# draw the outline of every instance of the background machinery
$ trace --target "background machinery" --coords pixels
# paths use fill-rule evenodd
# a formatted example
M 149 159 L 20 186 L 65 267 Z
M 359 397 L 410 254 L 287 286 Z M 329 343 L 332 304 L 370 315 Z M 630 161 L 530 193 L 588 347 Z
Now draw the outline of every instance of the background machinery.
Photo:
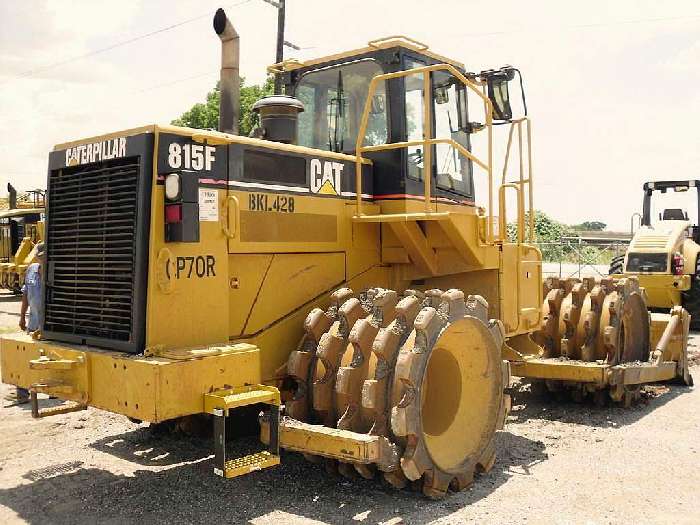
M 637 280 L 550 283 L 544 310 L 540 250 L 525 241 L 533 239 L 529 119 L 513 117 L 507 87 L 518 71 L 511 67 L 475 73 L 404 36 L 371 41 L 367 47 L 319 59 L 278 63 L 269 70 L 283 79 L 286 96 L 267 97 L 256 104 L 261 126 L 254 139 L 224 132 L 152 125 L 58 145 L 49 156 L 45 314 L 41 334 L 7 336 L 2 341 L 2 381 L 30 388 L 36 417 L 56 413 L 39 407 L 37 393 L 51 394 L 74 404 L 57 410 L 94 406 L 143 421 L 159 422 L 206 413 L 213 419 L 217 473 L 227 478 L 278 464 L 281 446 L 346 475 L 381 476 L 397 487 L 416 482 L 430 498 L 470 485 L 475 472 L 490 469 L 495 459 L 494 432 L 502 426 L 509 407 L 509 369 L 606 393 L 645 381 L 683 377 L 687 316 L 682 309 L 650 319 Z M 221 130 L 235 131 L 238 103 L 232 86 L 238 86 L 238 34 L 220 9 L 213 25 L 222 42 Z M 243 406 L 267 404 L 260 435 L 269 448 L 242 458 L 226 459 L 226 419 Z M 500 183 L 493 160 L 495 124 L 504 124 L 508 139 Z M 516 197 L 517 237 L 513 243 L 506 238 L 507 191 Z M 520 159 L 513 181 L 508 163 L 516 144 Z M 568 305 L 553 328 L 555 304 Z
M 43 215 L 45 211 L 44 191 L 40 190 L 28 191 L 18 199 L 16 189 L 8 182 L 9 204 L 9 209 L 0 211 L 0 287 L 8 289 L 17 294 L 21 292 L 25 273 L 28 266 L 33 262 L 35 253 L 34 246 L 43 239 L 44 231 Z
M 649 307 L 656 309 L 667 309 L 674 306 L 683 306 L 691 315 L 691 323 L 695 329 L 700 325 L 700 271 L 698 254 L 700 250 L 700 229 L 697 223 L 700 206 L 699 181 L 693 180 L 647 182 L 643 185 L 644 195 L 641 225 L 635 234 L 626 253 L 612 259 L 609 274 L 636 277 L 647 292 Z M 687 215 L 690 209 L 694 217 L 694 221 Z M 693 207 L 683 209 L 683 204 L 688 204 Z M 675 207 L 661 207 L 669 203 Z

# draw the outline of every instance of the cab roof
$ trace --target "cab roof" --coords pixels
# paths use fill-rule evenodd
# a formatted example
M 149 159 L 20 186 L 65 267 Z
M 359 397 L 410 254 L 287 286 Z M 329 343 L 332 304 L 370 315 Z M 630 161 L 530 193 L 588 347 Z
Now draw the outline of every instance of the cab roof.
M 443 63 L 448 63 L 461 69 L 465 68 L 464 64 L 458 61 L 450 59 L 446 57 L 430 51 L 428 45 L 403 35 L 396 35 L 369 41 L 366 47 L 360 48 L 305 61 L 294 59 L 289 59 L 279 63 L 274 64 L 268 67 L 267 71 L 272 74 L 286 72 L 317 65 L 353 57 L 379 50 L 399 47 L 423 54 Z

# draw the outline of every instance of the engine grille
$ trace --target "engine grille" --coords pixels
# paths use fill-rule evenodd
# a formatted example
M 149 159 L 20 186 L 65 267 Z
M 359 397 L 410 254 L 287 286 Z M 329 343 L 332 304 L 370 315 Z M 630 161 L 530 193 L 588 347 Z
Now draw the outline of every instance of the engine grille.
M 49 175 L 49 189 L 47 243 L 48 272 L 44 324 L 44 331 L 88 338 L 100 338 L 121 341 L 131 341 L 133 336 L 133 322 L 132 309 L 134 301 L 136 242 L 138 203 L 139 156 L 83 166 L 70 167 L 52 171 Z

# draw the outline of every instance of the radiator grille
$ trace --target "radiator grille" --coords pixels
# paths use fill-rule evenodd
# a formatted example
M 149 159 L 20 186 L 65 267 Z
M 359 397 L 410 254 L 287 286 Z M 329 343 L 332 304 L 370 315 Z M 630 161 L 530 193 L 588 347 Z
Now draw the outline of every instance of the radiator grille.
M 83 166 L 71 167 L 52 171 L 49 176 L 49 191 L 47 241 L 48 274 L 47 279 L 48 290 L 45 307 L 44 331 L 130 342 L 133 336 L 132 313 L 134 295 L 139 157 L 132 157 Z

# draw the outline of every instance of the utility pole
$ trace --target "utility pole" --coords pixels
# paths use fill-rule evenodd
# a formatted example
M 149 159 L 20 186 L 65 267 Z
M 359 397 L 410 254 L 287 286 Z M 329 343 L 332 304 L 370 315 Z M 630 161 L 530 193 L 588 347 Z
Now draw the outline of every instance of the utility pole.
M 276 58 L 276 62 L 279 63 L 284 60 L 284 42 L 285 20 L 285 0 L 278 0 L 279 5 L 278 10 L 278 24 L 277 37 Z M 282 77 L 278 74 L 275 78 L 275 94 L 282 94 Z
M 285 0 L 262 0 L 278 9 L 278 23 L 276 49 L 276 63 L 281 63 L 284 59 L 284 50 L 285 42 L 284 38 L 285 26 Z M 280 74 L 275 74 L 274 87 L 274 92 L 277 96 L 282 93 L 282 78 Z

